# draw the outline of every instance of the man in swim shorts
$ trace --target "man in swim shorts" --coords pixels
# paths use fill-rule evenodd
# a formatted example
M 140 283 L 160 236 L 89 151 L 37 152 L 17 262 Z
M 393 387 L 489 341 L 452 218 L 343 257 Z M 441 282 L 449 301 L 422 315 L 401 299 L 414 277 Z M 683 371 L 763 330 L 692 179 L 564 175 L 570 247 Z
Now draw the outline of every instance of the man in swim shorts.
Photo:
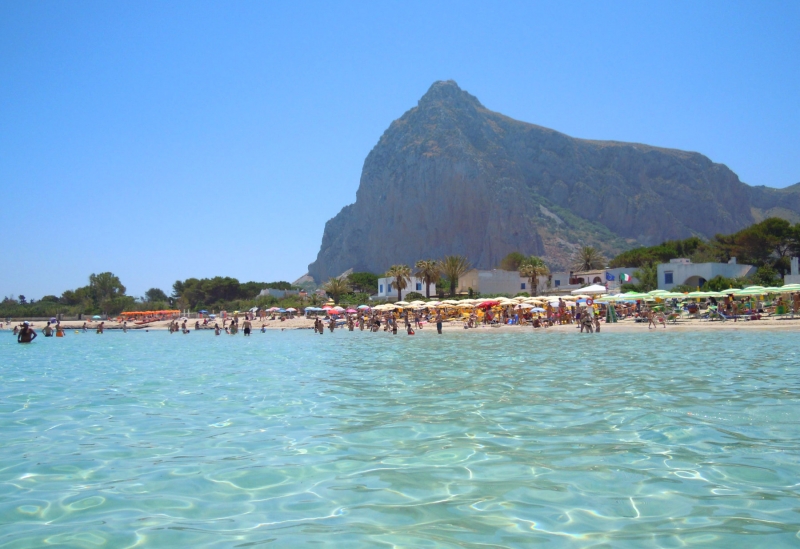
M 37 336 L 36 332 L 31 328 L 29 322 L 25 321 L 18 335 L 18 343 L 29 343 L 33 341 Z
M 247 316 L 246 318 L 243 322 L 243 331 L 245 336 L 250 336 L 251 332 L 251 322 Z

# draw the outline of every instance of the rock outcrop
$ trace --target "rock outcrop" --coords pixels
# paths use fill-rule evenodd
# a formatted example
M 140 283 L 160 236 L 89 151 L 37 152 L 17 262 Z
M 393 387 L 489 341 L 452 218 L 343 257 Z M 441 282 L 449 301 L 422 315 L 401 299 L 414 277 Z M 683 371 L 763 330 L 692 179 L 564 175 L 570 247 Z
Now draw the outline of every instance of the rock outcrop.
M 564 268 L 577 245 L 595 245 L 610 255 L 634 246 L 655 244 L 666 239 L 734 232 L 768 214 L 789 217 L 800 212 L 800 185 L 782 190 L 745 186 L 732 171 L 700 154 L 631 143 L 577 139 L 541 126 L 520 122 L 486 109 L 478 100 L 451 81 L 435 82 L 416 106 L 392 123 L 366 158 L 355 203 L 344 207 L 326 226 L 317 260 L 309 266 L 309 274 L 319 282 L 350 268 L 381 273 L 391 265 L 452 254 L 466 255 L 477 268 L 494 268 L 511 250 L 541 256 L 554 268 Z

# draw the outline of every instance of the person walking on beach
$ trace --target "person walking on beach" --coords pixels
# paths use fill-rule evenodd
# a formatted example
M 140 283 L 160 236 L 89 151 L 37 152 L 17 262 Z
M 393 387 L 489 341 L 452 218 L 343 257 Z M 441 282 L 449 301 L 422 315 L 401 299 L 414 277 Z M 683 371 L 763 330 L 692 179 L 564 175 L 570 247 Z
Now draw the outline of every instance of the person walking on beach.
M 30 325 L 28 321 L 24 321 L 21 329 L 19 332 L 17 339 L 18 343 L 29 343 L 33 341 L 37 337 L 36 333 Z

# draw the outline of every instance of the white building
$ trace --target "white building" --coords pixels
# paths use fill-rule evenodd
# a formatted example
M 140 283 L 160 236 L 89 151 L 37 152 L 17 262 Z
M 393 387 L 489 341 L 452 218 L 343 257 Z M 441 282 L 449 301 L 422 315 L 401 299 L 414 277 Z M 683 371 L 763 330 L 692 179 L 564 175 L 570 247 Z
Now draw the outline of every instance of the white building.
M 798 267 L 798 257 L 792 257 L 790 261 L 791 261 L 791 270 L 789 275 L 784 275 L 784 284 L 800 284 L 800 273 Z
M 521 292 L 530 292 L 528 279 L 520 277 L 519 271 L 508 271 L 500 269 L 490 270 L 484 270 L 472 269 L 459 278 L 457 289 L 457 294 L 468 293 L 470 289 L 482 295 L 490 295 L 501 294 L 513 296 Z M 539 284 L 541 284 L 544 277 L 540 277 Z
M 279 298 L 281 298 L 292 295 L 298 295 L 300 290 L 281 290 L 268 288 L 262 290 L 258 295 L 258 297 L 265 297 L 269 296 Z
M 611 293 L 618 291 L 623 283 L 621 279 L 623 274 L 631 277 L 630 283 L 637 284 L 639 281 L 632 274 L 638 269 L 630 267 L 623 268 L 613 268 L 579 272 L 559 272 L 553 273 L 545 281 L 546 293 L 560 294 L 567 293 L 573 290 L 595 284 L 605 285 Z
M 722 276 L 728 278 L 739 278 L 748 276 L 756 271 L 754 266 L 735 263 L 737 258 L 733 258 L 727 263 L 705 263 L 695 264 L 685 258 L 678 258 L 657 266 L 658 278 L 658 289 L 670 290 L 677 285 L 685 285 L 693 287 L 700 287 L 707 281 L 717 276 Z
M 535 294 L 539 295 L 554 294 L 567 294 L 572 290 L 594 284 L 606 285 L 609 291 L 616 291 L 622 283 L 620 279 L 622 274 L 632 275 L 635 269 L 631 268 L 617 268 L 580 272 L 558 272 L 539 277 Z M 481 270 L 473 269 L 460 277 L 457 289 L 459 294 L 468 293 L 470 289 L 483 295 L 493 295 L 502 294 L 510 296 L 514 296 L 520 293 L 531 294 L 530 279 L 521 277 L 518 271 L 492 270 Z M 636 279 L 632 277 L 631 283 L 639 283 Z
M 383 277 L 378 279 L 378 292 L 374 298 L 377 299 L 397 299 L 397 290 L 394 277 Z M 401 291 L 401 300 L 405 300 L 407 293 L 416 292 L 426 296 L 425 285 L 423 279 L 411 276 L 407 283 L 406 288 Z M 435 284 L 429 284 L 430 290 L 429 294 L 432 296 L 436 295 L 437 290 Z

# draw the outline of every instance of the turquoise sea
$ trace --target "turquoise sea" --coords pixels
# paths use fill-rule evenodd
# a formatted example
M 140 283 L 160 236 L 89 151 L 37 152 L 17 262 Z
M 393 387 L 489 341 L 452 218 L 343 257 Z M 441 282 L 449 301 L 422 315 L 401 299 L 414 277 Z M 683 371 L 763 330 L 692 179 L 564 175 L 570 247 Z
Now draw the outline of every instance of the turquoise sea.
M 409 336 L 338 331 L 320 336 L 306 330 L 215 337 L 213 333 L 119 332 L 74 334 L 18 346 L 10 332 L 0 332 L 0 548 L 67 547 L 97 548 L 368 547 L 679 547 L 800 547 L 800 359 L 797 333 L 740 332 L 591 334 L 490 330 Z

